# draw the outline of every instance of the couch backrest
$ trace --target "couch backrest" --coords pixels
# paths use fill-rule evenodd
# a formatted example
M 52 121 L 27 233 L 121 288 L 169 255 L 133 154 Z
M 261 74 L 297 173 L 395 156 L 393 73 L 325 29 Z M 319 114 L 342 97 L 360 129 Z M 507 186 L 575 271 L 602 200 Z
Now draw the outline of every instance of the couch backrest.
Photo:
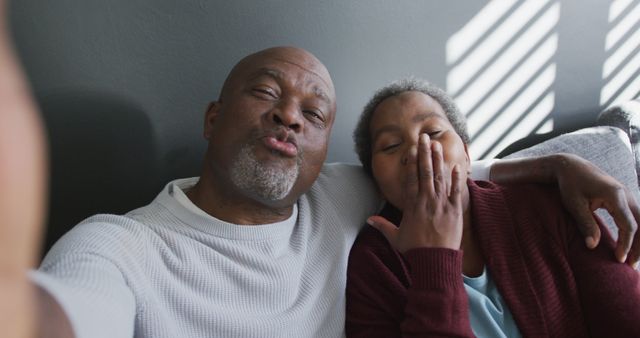
M 635 161 L 631 152 L 631 146 L 628 136 L 619 128 L 607 126 L 596 127 L 583 129 L 556 137 L 526 149 L 514 153 L 504 158 L 515 158 L 531 156 L 538 156 L 562 152 L 575 154 L 590 161 L 626 186 L 640 202 L 640 194 L 637 175 L 635 168 Z M 611 216 L 602 210 L 598 210 L 597 214 L 601 217 L 613 234 L 617 237 L 617 229 Z

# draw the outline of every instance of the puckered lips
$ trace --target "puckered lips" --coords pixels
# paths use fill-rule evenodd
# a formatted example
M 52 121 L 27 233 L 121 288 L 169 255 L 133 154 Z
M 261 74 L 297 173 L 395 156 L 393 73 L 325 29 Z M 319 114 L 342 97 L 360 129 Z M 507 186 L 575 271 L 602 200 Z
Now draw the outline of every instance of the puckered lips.
M 264 145 L 269 149 L 273 151 L 276 151 L 287 157 L 296 157 L 298 153 L 298 149 L 295 137 L 283 129 L 282 129 L 268 133 L 261 138 Z

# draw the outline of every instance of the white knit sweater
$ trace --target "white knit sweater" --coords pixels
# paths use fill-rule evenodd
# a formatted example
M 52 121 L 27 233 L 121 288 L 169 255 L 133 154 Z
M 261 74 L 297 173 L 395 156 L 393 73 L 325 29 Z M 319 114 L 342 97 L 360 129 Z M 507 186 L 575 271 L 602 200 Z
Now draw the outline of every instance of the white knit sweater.
M 151 204 L 122 216 L 98 215 L 84 221 L 67 234 L 52 248 L 39 269 L 31 277 L 62 303 L 78 338 L 165 337 L 338 337 L 343 336 L 347 257 L 351 246 L 365 218 L 374 212 L 380 200 L 360 167 L 344 165 L 326 165 L 312 189 L 300 198 L 291 217 L 280 223 L 249 226 L 230 224 L 191 209 L 197 208 L 178 190 L 188 188 L 197 182 L 197 177 L 170 182 Z

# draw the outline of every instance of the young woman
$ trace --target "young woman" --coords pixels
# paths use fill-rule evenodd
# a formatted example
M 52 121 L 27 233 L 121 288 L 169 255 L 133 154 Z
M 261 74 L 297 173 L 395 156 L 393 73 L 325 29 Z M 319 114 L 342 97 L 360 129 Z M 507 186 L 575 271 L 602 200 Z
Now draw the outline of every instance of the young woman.
M 612 254 L 615 243 L 601 224 L 602 242 L 595 250 L 587 249 L 574 221 L 565 210 L 555 188 L 541 185 L 500 186 L 493 183 L 470 180 L 469 141 L 464 118 L 451 99 L 441 90 L 423 81 L 408 78 L 379 90 L 365 109 L 355 133 L 356 147 L 365 170 L 372 175 L 387 203 L 380 215 L 368 219 L 371 226 L 362 231 L 352 249 L 348 267 L 346 328 L 348 337 L 606 337 L 640 337 L 640 275 L 628 265 L 616 262 Z

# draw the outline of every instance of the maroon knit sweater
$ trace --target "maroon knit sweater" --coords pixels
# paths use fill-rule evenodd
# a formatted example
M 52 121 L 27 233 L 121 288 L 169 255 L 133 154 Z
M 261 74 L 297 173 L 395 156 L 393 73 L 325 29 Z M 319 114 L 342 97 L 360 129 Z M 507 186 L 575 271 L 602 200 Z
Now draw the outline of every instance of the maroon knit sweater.
M 557 191 L 552 187 L 530 185 L 510 186 L 499 186 L 489 182 L 469 182 L 473 230 L 488 269 L 524 337 L 640 337 L 640 274 L 626 265 L 617 263 L 613 255 L 615 244 L 602 225 L 602 241 L 596 250 L 587 249 L 575 223 L 562 207 Z M 413 249 L 403 255 L 393 249 L 381 233 L 371 227 L 365 227 L 352 248 L 348 265 L 346 333 L 350 337 L 472 337 L 473 333 L 470 327 L 467 298 L 462 279 L 462 251 L 438 248 Z M 388 217 L 399 223 L 396 215 L 386 213 Z

